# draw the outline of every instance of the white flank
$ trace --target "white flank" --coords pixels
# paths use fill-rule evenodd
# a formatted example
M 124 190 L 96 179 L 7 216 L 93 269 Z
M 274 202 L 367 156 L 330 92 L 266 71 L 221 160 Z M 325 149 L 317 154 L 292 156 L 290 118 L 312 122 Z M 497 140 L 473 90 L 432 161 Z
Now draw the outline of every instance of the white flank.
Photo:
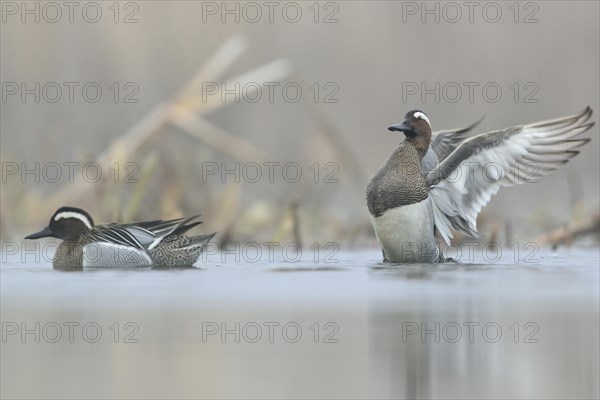
M 104 242 L 87 244 L 83 249 L 83 267 L 92 267 L 109 268 L 111 267 L 124 268 L 147 267 L 152 265 L 152 261 L 147 253 L 133 247 Z

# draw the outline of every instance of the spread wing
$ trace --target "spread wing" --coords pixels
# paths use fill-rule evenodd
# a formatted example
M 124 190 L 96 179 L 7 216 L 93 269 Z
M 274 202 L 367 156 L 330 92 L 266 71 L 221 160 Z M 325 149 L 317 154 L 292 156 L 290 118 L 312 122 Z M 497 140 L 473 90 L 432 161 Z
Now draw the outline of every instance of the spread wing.
M 432 170 L 451 153 L 469 136 L 469 132 L 479 124 L 483 119 L 482 117 L 480 120 L 466 127 L 448 130 L 438 131 L 433 133 L 429 148 L 422 162 L 422 168 L 424 173 L 426 174 Z
M 594 123 L 588 121 L 593 113 L 589 106 L 576 115 L 484 133 L 467 139 L 434 169 L 425 176 L 430 189 L 434 212 L 435 224 L 445 241 L 449 244 L 452 237 L 450 227 L 471 236 L 477 236 L 476 218 L 481 209 L 501 187 L 531 182 L 564 164 L 579 153 L 577 149 L 591 139 L 577 137 L 592 127 Z

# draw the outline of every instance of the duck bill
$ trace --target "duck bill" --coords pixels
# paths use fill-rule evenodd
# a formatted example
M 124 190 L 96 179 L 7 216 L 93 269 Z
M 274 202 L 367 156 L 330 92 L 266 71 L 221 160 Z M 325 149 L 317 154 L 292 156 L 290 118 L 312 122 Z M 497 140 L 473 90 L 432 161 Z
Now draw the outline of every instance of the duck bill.
M 33 233 L 25 237 L 25 239 L 37 239 L 45 237 L 49 237 L 54 236 L 49 228 L 50 227 L 45 227 L 45 228 L 39 231 L 40 232 Z
M 410 128 L 407 121 L 405 120 L 399 124 L 393 125 L 388 127 L 388 130 L 391 131 L 396 131 L 405 132 L 410 131 Z

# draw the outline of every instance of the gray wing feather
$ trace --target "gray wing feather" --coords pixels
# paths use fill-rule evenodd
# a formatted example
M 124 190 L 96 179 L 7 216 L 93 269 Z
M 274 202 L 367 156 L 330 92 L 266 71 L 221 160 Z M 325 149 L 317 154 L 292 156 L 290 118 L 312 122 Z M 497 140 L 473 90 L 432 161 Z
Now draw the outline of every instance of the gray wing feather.
M 471 236 L 477 236 L 476 218 L 481 209 L 501 187 L 531 182 L 557 168 L 579 153 L 576 149 L 591 140 L 575 138 L 593 126 L 594 122 L 587 122 L 593 113 L 589 106 L 576 115 L 484 133 L 467 139 L 435 168 L 426 175 L 426 180 L 430 188 L 436 226 L 448 244 L 452 236 L 450 227 Z
M 469 135 L 470 131 L 476 127 L 483 119 L 483 116 L 480 120 L 466 127 L 448 130 L 437 131 L 433 133 L 429 148 L 422 161 L 422 169 L 425 175 L 433 169 L 459 146 Z
M 131 247 L 143 251 L 150 250 L 160 243 L 163 239 L 173 235 L 183 234 L 193 227 L 201 223 L 201 221 L 191 222 L 199 217 L 198 215 L 188 218 L 183 218 L 165 221 L 161 220 L 131 223 L 129 224 L 109 224 L 97 226 L 91 234 L 92 241 L 103 242 Z
M 114 224 L 109 224 L 103 225 L 96 226 L 90 235 L 91 241 L 100 243 L 103 242 L 105 243 L 132 247 L 139 250 L 145 250 L 145 249 L 141 242 L 130 232 L 122 225 Z

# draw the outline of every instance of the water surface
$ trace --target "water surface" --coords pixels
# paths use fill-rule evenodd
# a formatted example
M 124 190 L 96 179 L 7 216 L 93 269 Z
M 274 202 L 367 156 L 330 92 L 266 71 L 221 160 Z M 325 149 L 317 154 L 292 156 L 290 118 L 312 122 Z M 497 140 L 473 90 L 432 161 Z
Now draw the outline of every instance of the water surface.
M 333 263 L 315 262 L 306 257 L 296 264 L 279 259 L 250 263 L 236 262 L 233 258 L 202 264 L 198 268 L 173 270 L 90 270 L 71 272 L 53 270 L 49 262 L 22 263 L 20 257 L 5 257 L 1 268 L 2 356 L 2 396 L 9 398 L 175 398 L 418 398 L 597 398 L 599 394 L 599 249 L 542 251 L 534 263 L 515 263 L 511 255 L 492 265 L 479 257 L 473 264 L 414 265 L 382 265 L 378 250 L 338 252 Z

